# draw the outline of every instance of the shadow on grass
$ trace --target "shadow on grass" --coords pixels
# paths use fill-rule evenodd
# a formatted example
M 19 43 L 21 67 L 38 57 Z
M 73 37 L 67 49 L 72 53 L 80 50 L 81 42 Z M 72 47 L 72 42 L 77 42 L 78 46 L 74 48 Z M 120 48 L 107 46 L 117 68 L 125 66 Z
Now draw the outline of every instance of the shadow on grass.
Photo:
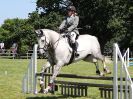
M 65 99 L 69 97 L 66 96 L 43 96 L 39 97 L 28 97 L 25 99 L 61 99 L 65 98 Z M 74 98 L 78 98 L 76 97 L 71 97 Z
M 68 97 L 60 96 L 49 96 L 43 97 L 44 96 L 40 97 L 28 97 L 25 99 L 58 99 L 62 98 L 66 98 Z

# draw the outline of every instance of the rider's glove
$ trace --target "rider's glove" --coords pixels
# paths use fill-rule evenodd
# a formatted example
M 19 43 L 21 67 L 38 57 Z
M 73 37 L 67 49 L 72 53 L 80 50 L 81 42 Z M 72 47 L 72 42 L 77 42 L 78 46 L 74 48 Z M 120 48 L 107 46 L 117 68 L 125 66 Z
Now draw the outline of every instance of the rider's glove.
M 58 30 L 61 32 L 59 33 L 62 33 L 66 30 L 63 29 Z

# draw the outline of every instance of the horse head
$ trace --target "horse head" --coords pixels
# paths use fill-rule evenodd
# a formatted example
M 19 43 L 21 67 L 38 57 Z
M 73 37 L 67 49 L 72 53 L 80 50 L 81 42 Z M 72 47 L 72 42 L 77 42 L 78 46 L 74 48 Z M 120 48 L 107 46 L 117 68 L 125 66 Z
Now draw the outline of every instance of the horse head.
M 35 32 L 37 35 L 38 44 L 40 53 L 43 54 L 48 50 L 49 40 L 48 35 L 47 37 L 47 32 L 45 30 L 45 32 L 41 29 L 37 30 L 35 30 Z

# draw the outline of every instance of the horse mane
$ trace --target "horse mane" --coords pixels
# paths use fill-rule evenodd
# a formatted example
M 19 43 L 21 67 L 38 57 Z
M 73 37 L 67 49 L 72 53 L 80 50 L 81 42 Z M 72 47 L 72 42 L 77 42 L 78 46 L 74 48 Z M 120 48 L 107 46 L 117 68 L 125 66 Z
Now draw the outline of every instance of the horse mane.
M 58 34 L 60 36 L 61 34 L 53 30 L 50 29 L 41 29 L 42 31 L 45 31 L 49 33 L 55 33 L 55 34 Z M 90 35 L 90 34 L 82 34 L 82 35 L 87 35 L 87 37 L 92 38 L 92 39 L 98 40 L 98 38 L 95 36 L 94 35 Z M 86 37 L 86 36 L 85 37 Z
M 61 35 L 61 34 L 53 30 L 49 29 L 40 29 L 43 31 L 51 32 L 56 33 L 60 35 Z

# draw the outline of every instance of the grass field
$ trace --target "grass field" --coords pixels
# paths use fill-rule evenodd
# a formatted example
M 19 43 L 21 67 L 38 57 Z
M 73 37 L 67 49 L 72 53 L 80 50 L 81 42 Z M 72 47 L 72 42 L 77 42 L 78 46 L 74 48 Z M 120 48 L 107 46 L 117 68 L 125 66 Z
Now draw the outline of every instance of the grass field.
M 94 88 L 90 87 L 88 89 L 88 96 L 86 97 L 64 97 L 58 93 L 57 91 L 55 95 L 47 94 L 40 94 L 36 95 L 30 94 L 23 94 L 22 91 L 22 79 L 29 63 L 29 60 L 25 59 L 0 59 L 0 99 L 60 99 L 65 98 L 70 99 L 74 98 L 75 99 L 101 99 L 100 96 L 100 94 L 98 88 Z M 62 68 L 61 73 L 69 73 L 81 75 L 94 76 L 96 76 L 95 71 L 95 67 L 92 63 L 88 63 L 81 61 L 80 62 L 72 64 L 73 65 L 66 66 Z M 112 83 L 112 81 L 92 80 L 70 79 L 66 79 L 66 80 L 73 81 L 84 82 L 99 83 L 103 84 Z M 38 60 L 38 71 L 40 71 L 40 67 L 45 63 L 45 60 Z M 132 76 L 133 76 L 133 67 L 129 67 L 129 71 Z M 110 64 L 108 64 L 109 67 L 112 71 L 113 66 L 111 62 Z M 64 80 L 63 78 L 58 78 L 56 79 Z M 112 76 L 112 74 L 108 75 L 105 76 Z M 102 70 L 102 67 L 101 68 Z

